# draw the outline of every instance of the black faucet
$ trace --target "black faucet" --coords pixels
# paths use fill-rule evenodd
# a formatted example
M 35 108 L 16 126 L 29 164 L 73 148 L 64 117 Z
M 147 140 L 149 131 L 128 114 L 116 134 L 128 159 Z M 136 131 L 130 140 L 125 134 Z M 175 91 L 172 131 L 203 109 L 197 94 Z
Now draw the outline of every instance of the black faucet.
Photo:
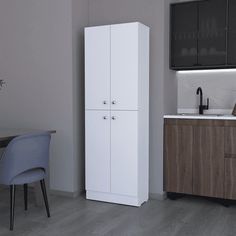
M 200 87 L 198 87 L 196 94 L 199 95 L 200 93 L 200 101 L 199 110 L 199 114 L 203 114 L 204 110 L 208 110 L 209 108 L 209 98 L 207 98 L 207 105 L 203 105 L 203 95 L 202 88 Z

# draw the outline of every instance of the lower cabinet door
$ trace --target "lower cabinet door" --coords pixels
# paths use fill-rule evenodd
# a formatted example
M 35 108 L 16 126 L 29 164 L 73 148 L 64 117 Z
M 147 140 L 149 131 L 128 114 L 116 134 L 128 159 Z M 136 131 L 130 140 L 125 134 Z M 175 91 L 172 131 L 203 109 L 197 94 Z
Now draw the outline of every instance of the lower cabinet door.
M 225 196 L 223 196 L 227 199 L 231 199 L 235 200 L 236 198 L 236 158 L 225 158 L 225 192 Z
M 224 127 L 214 127 L 202 126 L 200 127 L 194 127 L 193 150 L 193 194 L 203 196 L 223 198 L 224 196 Z
M 85 136 L 86 136 L 85 140 L 86 144 L 85 143 L 86 161 L 85 159 L 86 165 L 86 190 L 104 192 L 110 192 L 110 131 L 110 111 L 86 111 L 85 118 L 86 125 L 85 128 Z
M 116 194 L 131 196 L 137 196 L 138 192 L 138 129 L 138 111 L 111 111 L 111 193 Z
M 192 160 L 193 138 L 193 127 L 191 126 L 169 125 L 165 125 L 164 140 L 164 191 L 169 192 L 183 193 L 192 194 Z

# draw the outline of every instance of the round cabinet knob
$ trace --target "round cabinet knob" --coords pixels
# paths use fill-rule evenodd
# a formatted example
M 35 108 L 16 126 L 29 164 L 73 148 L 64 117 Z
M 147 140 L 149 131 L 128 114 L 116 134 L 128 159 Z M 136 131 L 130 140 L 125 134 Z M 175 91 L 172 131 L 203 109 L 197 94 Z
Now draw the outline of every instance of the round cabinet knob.
M 112 101 L 112 104 L 115 105 L 116 103 L 116 101 Z
M 116 117 L 114 116 L 112 116 L 112 120 L 116 120 Z
M 103 104 L 106 105 L 107 103 L 107 101 L 103 101 Z
M 107 116 L 103 116 L 103 119 L 106 120 L 108 119 Z

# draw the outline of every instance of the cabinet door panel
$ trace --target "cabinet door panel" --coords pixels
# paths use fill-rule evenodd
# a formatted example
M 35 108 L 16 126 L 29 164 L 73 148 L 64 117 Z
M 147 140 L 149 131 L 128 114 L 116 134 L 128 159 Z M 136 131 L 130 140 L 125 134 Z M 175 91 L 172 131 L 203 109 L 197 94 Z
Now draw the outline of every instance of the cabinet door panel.
M 165 154 L 164 163 L 164 173 L 165 171 L 164 179 L 164 191 L 169 192 L 185 193 L 192 194 L 192 159 L 193 137 L 193 128 L 190 126 L 165 125 L 164 156 Z
M 234 158 L 226 158 L 225 161 L 225 198 L 228 199 L 236 199 L 236 159 Z
M 224 195 L 224 127 L 202 127 L 194 127 L 193 150 L 193 194 L 198 195 L 212 197 L 217 197 L 222 198 Z
M 172 6 L 171 11 L 171 67 L 191 67 L 197 64 L 197 38 L 198 24 L 197 19 L 198 21 L 197 10 L 197 3 L 193 2 L 187 3 L 176 4 Z
M 111 122 L 111 192 L 113 193 L 132 196 L 137 196 L 137 190 L 138 172 L 137 174 L 138 166 L 138 135 L 137 131 L 138 123 L 138 113 L 135 111 L 112 111 L 111 114 L 112 119 Z
M 209 0 L 207 1 L 203 1 L 199 2 L 199 25 L 198 48 L 198 63 L 203 66 L 209 66 L 226 65 L 226 15 L 227 1 L 223 0 Z
M 85 29 L 85 105 L 86 109 L 110 109 L 110 26 L 100 26 L 98 27 L 91 27 Z
M 231 65 L 236 65 L 236 42 L 235 44 L 236 38 L 236 13 L 235 15 L 236 9 L 236 1 L 234 0 L 230 0 L 228 1 L 229 5 L 229 15 L 228 22 L 229 20 L 228 29 L 228 64 Z
M 138 110 L 138 46 L 138 23 L 133 23 L 131 24 L 126 24 L 112 25 L 111 28 L 111 103 L 111 109 L 118 110 Z
M 86 111 L 86 155 L 86 190 L 98 191 L 103 192 L 110 192 L 110 113 L 107 111 Z
M 225 127 L 225 153 L 226 157 L 231 157 L 236 158 L 236 127 Z

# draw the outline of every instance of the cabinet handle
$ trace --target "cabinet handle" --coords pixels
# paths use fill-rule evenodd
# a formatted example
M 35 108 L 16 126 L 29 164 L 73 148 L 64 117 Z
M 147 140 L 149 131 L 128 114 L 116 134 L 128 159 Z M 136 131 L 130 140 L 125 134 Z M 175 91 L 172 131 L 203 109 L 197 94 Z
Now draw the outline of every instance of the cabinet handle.
M 116 103 L 115 99 L 113 102 L 112 100 L 112 104 L 115 105 Z
M 112 120 L 116 120 L 116 117 L 114 116 L 112 116 Z
M 103 101 L 103 104 L 106 105 L 107 103 L 107 101 Z
M 107 116 L 103 116 L 103 119 L 106 120 L 109 118 Z

